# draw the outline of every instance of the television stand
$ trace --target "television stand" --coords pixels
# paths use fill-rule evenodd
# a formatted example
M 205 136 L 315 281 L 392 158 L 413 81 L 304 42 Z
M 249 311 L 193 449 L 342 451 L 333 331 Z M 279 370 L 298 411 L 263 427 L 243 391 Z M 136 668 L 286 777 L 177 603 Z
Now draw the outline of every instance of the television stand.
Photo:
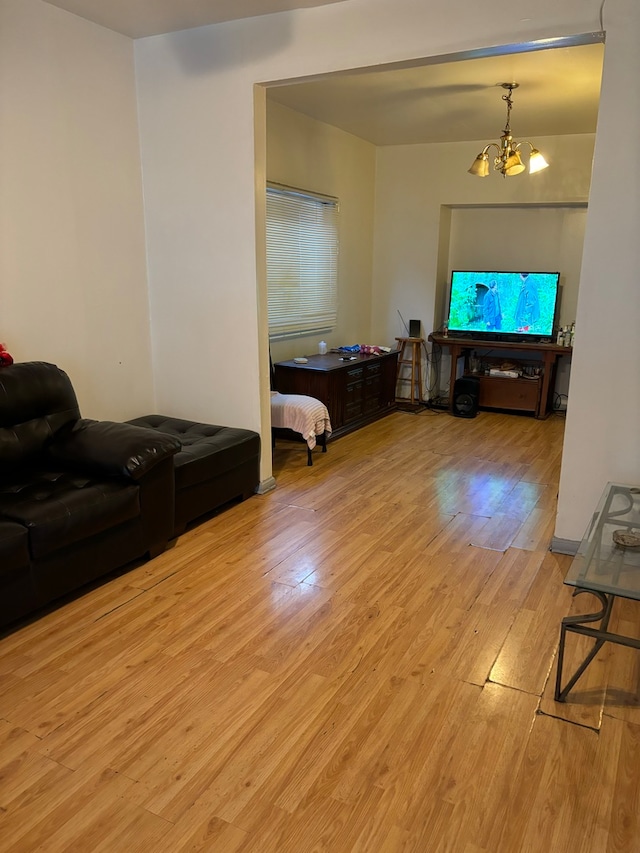
M 449 411 L 453 409 L 453 389 L 457 375 L 459 358 L 463 357 L 465 361 L 464 374 L 476 375 L 480 381 L 480 407 L 532 412 L 537 419 L 546 418 L 552 412 L 554 391 L 558 359 L 563 356 L 570 356 L 573 348 L 560 346 L 554 343 L 522 342 L 466 338 L 454 338 L 433 333 L 427 339 L 434 345 L 449 349 L 451 357 L 451 366 L 449 388 Z M 541 375 L 536 379 L 516 379 L 475 374 L 469 372 L 469 357 L 472 350 L 492 350 L 516 355 L 541 364 Z

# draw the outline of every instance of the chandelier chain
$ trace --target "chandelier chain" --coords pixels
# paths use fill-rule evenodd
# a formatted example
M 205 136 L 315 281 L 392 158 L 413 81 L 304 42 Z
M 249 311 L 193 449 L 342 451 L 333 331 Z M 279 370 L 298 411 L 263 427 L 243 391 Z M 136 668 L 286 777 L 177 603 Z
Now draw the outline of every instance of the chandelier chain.
M 511 98 L 513 87 L 509 87 L 508 86 L 509 90 L 508 94 L 504 94 L 501 99 L 506 102 L 507 108 L 507 119 L 505 129 L 505 131 L 510 131 L 510 117 L 513 103 Z

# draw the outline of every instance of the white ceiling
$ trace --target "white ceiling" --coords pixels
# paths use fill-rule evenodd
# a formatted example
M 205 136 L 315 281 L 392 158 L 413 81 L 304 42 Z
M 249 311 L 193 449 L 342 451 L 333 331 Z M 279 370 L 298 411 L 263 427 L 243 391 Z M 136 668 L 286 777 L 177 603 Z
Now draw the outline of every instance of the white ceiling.
M 326 5 L 344 0 L 43 0 L 53 5 L 132 38 L 138 38 L 244 18 L 291 10 Z
M 453 61 L 384 70 L 377 69 L 335 75 L 319 80 L 272 87 L 268 91 L 269 98 L 318 120 L 331 124 L 377 145 L 386 145 L 478 140 L 497 141 L 506 121 L 503 82 L 519 82 L 512 96 L 511 128 L 515 138 L 595 132 L 597 117 L 604 45 L 592 44 Z
M 515 139 L 552 135 L 595 132 L 604 46 L 595 35 L 585 37 L 583 45 L 530 51 L 525 45 L 511 53 L 471 58 L 421 61 L 337 74 L 318 79 L 273 85 L 268 89 L 268 98 L 378 145 L 480 140 L 497 141 L 504 126 L 507 111 L 500 82 L 518 82 L 521 86 L 513 93 L 512 130 Z M 44 0 L 49 3 L 133 38 L 137 38 L 237 19 L 336 3 L 344 0 Z

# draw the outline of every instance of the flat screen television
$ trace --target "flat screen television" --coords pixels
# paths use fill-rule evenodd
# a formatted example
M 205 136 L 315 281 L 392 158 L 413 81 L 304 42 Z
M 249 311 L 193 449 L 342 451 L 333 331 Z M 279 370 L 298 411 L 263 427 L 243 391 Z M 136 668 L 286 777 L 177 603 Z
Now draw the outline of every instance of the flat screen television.
M 453 336 L 498 340 L 552 340 L 556 318 L 559 290 L 559 272 L 463 271 L 452 271 L 447 318 L 449 334 Z

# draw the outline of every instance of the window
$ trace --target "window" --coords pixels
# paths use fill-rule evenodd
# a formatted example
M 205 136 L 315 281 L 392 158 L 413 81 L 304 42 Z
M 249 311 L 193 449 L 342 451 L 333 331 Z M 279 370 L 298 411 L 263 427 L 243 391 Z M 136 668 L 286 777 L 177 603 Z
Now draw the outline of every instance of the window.
M 338 201 L 334 198 L 320 196 L 294 189 L 271 184 L 267 186 L 266 223 L 268 306 L 269 333 L 271 340 L 328 330 L 336 326 L 337 312 Z

